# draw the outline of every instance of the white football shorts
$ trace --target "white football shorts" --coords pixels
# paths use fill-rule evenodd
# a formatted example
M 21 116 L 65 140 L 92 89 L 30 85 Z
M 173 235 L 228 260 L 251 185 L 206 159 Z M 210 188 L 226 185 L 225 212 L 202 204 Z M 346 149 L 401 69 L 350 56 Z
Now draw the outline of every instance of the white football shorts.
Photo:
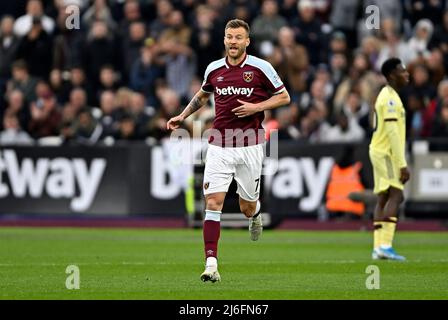
M 245 147 L 225 148 L 209 144 L 205 161 L 205 167 L 203 189 L 204 195 L 220 192 L 227 192 L 233 178 L 237 181 L 237 193 L 243 199 L 249 201 L 256 201 L 259 197 L 260 190 L 262 166 L 264 157 L 263 144 L 259 144 Z

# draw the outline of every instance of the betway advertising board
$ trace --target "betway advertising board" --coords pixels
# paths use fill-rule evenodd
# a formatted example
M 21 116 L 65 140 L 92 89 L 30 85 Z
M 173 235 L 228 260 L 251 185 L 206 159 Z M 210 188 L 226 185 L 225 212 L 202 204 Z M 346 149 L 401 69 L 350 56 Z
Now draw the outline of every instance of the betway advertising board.
M 168 189 L 173 184 L 169 172 L 161 170 L 151 156 L 151 148 L 143 146 L 102 147 L 0 147 L 0 213 L 51 214 L 107 215 L 120 216 L 134 214 L 150 214 L 183 215 L 184 211 L 183 193 L 180 187 Z M 155 160 L 163 164 L 163 158 Z M 171 192 L 160 195 L 163 190 Z M 164 186 L 164 190 L 154 181 Z
M 329 179 L 334 165 L 342 160 L 349 161 L 358 161 L 362 162 L 361 176 L 366 188 L 373 188 L 373 182 L 372 169 L 368 157 L 368 144 L 355 145 L 341 144 L 323 144 L 317 145 L 288 143 L 284 142 L 279 145 L 279 155 L 278 160 L 271 160 L 265 165 L 266 170 L 270 166 L 276 167 L 276 173 L 264 176 L 264 184 L 268 211 L 274 214 L 288 216 L 315 216 L 319 207 L 325 203 L 325 197 Z
M 45 147 L 0 147 L 0 213 L 39 214 L 71 214 L 91 216 L 105 215 L 112 216 L 141 215 L 179 216 L 185 215 L 185 190 L 193 173 L 193 164 L 171 161 L 172 149 L 168 146 L 159 146 L 149 147 L 143 144 L 109 147 L 101 146 L 84 147 L 80 146 Z M 305 145 L 280 143 L 278 158 L 268 158 L 264 165 L 265 171 L 271 173 L 262 177 L 267 208 L 271 214 L 300 216 L 314 214 L 324 199 L 328 180 L 333 164 L 345 154 L 345 146 L 337 145 Z M 361 145 L 355 147 L 355 158 L 366 164 L 366 177 L 370 175 L 370 168 L 367 159 L 367 147 Z M 198 148 L 187 148 L 186 151 L 196 155 L 182 155 L 189 159 L 197 157 Z

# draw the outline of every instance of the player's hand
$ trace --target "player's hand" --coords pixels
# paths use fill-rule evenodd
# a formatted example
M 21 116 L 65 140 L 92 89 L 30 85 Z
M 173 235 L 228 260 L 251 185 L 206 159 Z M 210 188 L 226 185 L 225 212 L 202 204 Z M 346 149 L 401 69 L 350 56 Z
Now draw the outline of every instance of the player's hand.
M 180 115 L 177 116 L 172 118 L 167 122 L 166 126 L 168 130 L 174 130 L 178 128 L 179 128 L 180 124 L 184 121 L 184 118 Z
M 410 179 L 410 173 L 407 167 L 404 167 L 400 169 L 400 182 L 404 184 Z
M 258 104 L 256 104 L 248 102 L 243 101 L 238 99 L 237 101 L 242 104 L 242 105 L 236 108 L 232 109 L 232 113 L 233 111 L 235 115 L 240 118 L 249 116 L 261 111 L 262 110 L 259 110 Z

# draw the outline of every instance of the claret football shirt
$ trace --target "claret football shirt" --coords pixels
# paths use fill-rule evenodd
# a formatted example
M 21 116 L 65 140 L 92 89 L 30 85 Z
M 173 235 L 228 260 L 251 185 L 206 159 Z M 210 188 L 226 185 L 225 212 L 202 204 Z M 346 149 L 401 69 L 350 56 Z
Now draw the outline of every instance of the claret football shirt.
M 285 88 L 283 83 L 272 65 L 266 61 L 251 55 L 247 55 L 240 64 L 233 66 L 228 63 L 227 57 L 215 61 L 209 64 L 205 72 L 202 88 L 203 91 L 214 94 L 215 106 L 215 118 L 213 124 L 213 128 L 220 132 L 221 136 L 210 136 L 209 143 L 223 147 L 236 147 L 254 145 L 264 142 L 264 131 L 262 125 L 264 118 L 264 112 L 259 112 L 247 117 L 238 118 L 231 110 L 242 105 L 237 100 L 239 99 L 246 102 L 257 103 L 268 99 L 272 96 L 282 92 Z

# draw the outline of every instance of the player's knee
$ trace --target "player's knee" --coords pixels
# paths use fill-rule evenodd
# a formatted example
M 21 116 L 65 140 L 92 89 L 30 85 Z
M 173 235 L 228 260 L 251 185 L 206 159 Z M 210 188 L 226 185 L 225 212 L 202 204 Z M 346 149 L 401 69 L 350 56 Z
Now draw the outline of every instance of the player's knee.
M 210 197 L 206 199 L 206 209 L 208 210 L 217 211 L 221 211 L 223 206 L 223 201 L 214 197 Z

